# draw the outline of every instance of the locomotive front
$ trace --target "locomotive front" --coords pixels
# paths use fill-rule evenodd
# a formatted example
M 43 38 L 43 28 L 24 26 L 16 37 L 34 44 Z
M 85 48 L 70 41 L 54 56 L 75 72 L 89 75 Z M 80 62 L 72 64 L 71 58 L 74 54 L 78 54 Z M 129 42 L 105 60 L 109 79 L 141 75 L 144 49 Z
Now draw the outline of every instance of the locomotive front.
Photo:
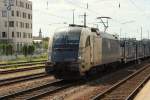
M 56 31 L 53 37 L 53 41 L 52 44 L 51 53 L 49 53 L 49 59 L 52 65 L 53 66 L 48 66 L 49 64 L 48 62 L 46 66 L 46 71 L 49 72 L 50 72 L 49 70 L 51 69 L 51 73 L 57 78 L 62 78 L 66 79 L 71 77 L 72 78 L 73 78 L 73 75 L 76 79 L 79 74 L 80 76 L 79 65 L 79 48 L 80 40 L 81 28 L 79 27 L 69 27 L 61 29 L 60 29 Z

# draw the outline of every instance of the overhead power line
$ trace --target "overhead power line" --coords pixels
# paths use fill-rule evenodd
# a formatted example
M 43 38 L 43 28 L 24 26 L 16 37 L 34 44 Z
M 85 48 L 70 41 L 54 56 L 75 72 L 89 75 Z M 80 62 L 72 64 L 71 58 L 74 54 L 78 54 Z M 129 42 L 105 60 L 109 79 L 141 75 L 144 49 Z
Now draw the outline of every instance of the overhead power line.
M 140 11 L 144 11 L 136 5 L 134 1 L 130 0 L 129 0 L 132 5 L 137 9 Z
M 91 5 L 87 3 L 85 4 L 84 2 L 84 5 L 87 5 L 83 7 L 84 6 L 78 5 L 76 3 L 76 5 L 71 1 L 67 1 L 72 5 L 78 7 L 81 9 L 84 9 L 90 12 L 95 14 L 97 16 L 102 16 L 101 13 L 98 12 L 91 9 L 90 8 Z M 121 22 L 116 19 L 112 19 L 114 18 L 111 19 L 117 23 L 121 24 Z M 120 3 L 119 4 L 120 6 Z M 93 6 L 94 6 L 94 5 L 93 4 Z
M 34 9 L 34 11 L 39 12 L 43 14 L 47 14 L 47 15 L 56 17 L 60 19 L 69 19 L 67 17 L 61 16 L 48 12 L 43 11 L 38 9 Z
M 132 0 L 128 0 L 130 1 L 132 5 L 136 7 L 136 9 L 139 9 L 137 10 L 141 12 L 145 15 L 143 16 L 149 19 L 149 15 L 148 17 L 147 14 L 146 15 L 145 10 L 136 5 L 136 3 Z

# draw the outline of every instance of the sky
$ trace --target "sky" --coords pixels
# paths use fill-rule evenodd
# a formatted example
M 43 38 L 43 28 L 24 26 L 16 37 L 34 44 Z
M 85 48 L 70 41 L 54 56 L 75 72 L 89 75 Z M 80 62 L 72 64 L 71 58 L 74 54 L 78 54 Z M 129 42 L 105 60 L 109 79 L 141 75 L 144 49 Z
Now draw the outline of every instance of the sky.
M 75 24 L 79 24 L 83 25 L 83 17 L 80 15 L 83 15 L 85 11 L 87 14 L 87 25 L 93 27 L 97 26 L 95 24 L 101 20 L 96 19 L 97 17 L 104 16 L 110 17 L 113 19 L 109 19 L 109 27 L 107 31 L 108 33 L 112 34 L 116 34 L 120 36 L 121 37 L 127 37 L 140 39 L 141 37 L 141 27 L 142 29 L 142 38 L 148 38 L 148 34 L 150 30 L 150 20 L 149 22 L 150 14 L 150 0 L 30 0 L 33 4 L 33 35 L 38 35 L 39 29 L 41 28 L 43 35 L 43 36 L 47 36 L 51 37 L 53 35 L 54 31 L 61 27 L 68 26 L 68 24 L 72 24 L 72 20 L 73 12 L 74 9 L 75 17 Z M 99 23 L 99 28 L 102 32 L 103 30 L 103 24 Z M 87 7 L 87 2 L 88 4 L 88 10 Z

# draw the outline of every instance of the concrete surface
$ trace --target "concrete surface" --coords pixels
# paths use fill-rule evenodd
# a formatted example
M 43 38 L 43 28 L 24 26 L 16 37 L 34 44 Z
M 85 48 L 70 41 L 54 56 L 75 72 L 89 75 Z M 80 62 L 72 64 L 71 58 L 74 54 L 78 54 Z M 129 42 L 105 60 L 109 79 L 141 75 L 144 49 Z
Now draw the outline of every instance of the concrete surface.
M 135 100 L 150 100 L 150 79 L 145 86 L 143 88 L 137 95 L 134 99 Z

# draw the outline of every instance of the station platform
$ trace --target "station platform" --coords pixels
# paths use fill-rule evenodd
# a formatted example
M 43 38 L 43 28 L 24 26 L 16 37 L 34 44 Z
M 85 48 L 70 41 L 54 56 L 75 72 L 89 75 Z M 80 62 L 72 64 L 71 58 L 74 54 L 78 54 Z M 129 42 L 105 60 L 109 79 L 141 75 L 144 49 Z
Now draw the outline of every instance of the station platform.
M 143 88 L 137 95 L 134 99 L 135 100 L 150 100 L 150 79 Z

